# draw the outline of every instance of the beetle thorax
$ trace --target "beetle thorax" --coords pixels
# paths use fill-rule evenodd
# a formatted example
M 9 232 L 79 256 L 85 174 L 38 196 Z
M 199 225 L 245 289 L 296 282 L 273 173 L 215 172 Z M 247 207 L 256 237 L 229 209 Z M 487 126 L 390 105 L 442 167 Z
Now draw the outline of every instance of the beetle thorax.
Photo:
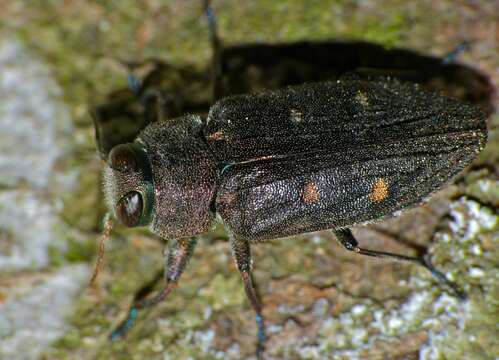
M 177 238 L 191 236 L 208 231 L 215 215 L 210 211 L 210 204 L 214 197 L 217 169 L 205 142 L 201 137 L 202 123 L 200 117 L 191 115 L 180 118 L 157 122 L 148 126 L 137 139 L 146 146 L 152 170 L 154 184 L 155 204 L 154 215 L 150 227 L 153 232 L 164 238 Z

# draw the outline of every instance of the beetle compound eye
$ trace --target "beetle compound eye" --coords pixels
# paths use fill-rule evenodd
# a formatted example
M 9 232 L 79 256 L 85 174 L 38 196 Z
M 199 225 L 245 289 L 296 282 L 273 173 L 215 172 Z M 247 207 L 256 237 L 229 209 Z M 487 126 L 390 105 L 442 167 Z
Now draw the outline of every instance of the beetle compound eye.
M 138 167 L 137 160 L 134 153 L 130 147 L 126 144 L 121 144 L 114 147 L 111 151 L 109 155 L 109 165 L 112 169 L 117 171 L 124 172 L 137 171 Z
M 143 200 L 141 194 L 137 192 L 133 191 L 122 197 L 119 201 L 116 207 L 116 215 L 123 224 L 128 227 L 134 227 L 139 225 L 143 209 Z

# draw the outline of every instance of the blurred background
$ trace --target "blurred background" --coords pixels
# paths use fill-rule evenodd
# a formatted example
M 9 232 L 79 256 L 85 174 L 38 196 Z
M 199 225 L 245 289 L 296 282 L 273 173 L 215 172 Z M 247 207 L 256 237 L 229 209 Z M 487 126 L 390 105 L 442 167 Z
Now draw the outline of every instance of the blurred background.
M 226 235 L 221 225 L 201 239 L 192 261 L 175 293 L 157 308 L 142 312 L 125 342 L 108 343 L 108 334 L 124 317 L 136 293 L 152 291 L 160 282 L 163 263 L 163 243 L 145 230 L 127 230 L 118 225 L 106 245 L 105 263 L 97 291 L 91 291 L 87 286 L 93 265 L 105 210 L 101 188 L 101 164 L 91 115 L 122 120 L 107 127 L 107 133 L 122 134 L 125 120 L 134 120 L 143 113 L 128 85 L 130 74 L 168 92 L 172 114 L 188 111 L 205 112 L 211 101 L 209 69 L 212 54 L 201 0 L 90 1 L 76 0 L 0 0 L 0 359 L 58 359 L 73 358 L 236 359 L 252 357 L 256 339 L 254 316 L 231 258 Z M 499 318 L 499 223 L 499 116 L 492 113 L 488 120 L 490 134 L 487 149 L 455 184 L 436 194 L 428 204 L 376 225 L 356 228 L 354 232 L 365 247 L 409 254 L 430 253 L 436 266 L 461 285 L 471 297 L 463 303 L 443 292 L 424 269 L 360 258 L 341 249 L 328 232 L 305 235 L 254 246 L 255 278 L 265 305 L 268 337 L 266 358 L 307 359 L 489 359 L 498 358 L 497 325 Z M 499 2 L 487 0 L 428 0 L 405 2 L 395 0 L 275 1 L 243 1 L 213 0 L 223 46 L 338 40 L 369 42 L 386 52 L 386 62 L 398 47 L 435 57 L 418 63 L 431 72 L 451 61 L 464 65 L 442 81 L 433 75 L 425 80 L 430 86 L 479 104 L 489 115 L 498 104 L 495 90 L 499 81 Z M 246 68 L 251 90 L 269 86 L 252 63 Z M 468 44 L 455 56 L 447 56 L 462 43 Z M 242 82 L 231 74 L 227 81 Z

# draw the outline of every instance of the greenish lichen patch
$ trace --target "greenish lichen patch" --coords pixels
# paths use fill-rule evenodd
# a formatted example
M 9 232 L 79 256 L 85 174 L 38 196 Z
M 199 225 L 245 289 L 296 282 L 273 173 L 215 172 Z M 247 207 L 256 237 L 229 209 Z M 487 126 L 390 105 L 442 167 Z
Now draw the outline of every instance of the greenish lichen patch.
M 495 340 L 499 292 L 497 274 L 497 209 L 499 202 L 497 172 L 499 142 L 498 115 L 489 120 L 489 144 L 470 173 L 457 187 L 465 196 L 451 202 L 449 217 L 439 218 L 447 209 L 447 194 L 432 219 L 413 216 L 436 208 L 424 206 L 409 216 L 410 221 L 389 222 L 389 227 L 395 235 L 401 233 L 426 248 L 432 238 L 431 253 L 435 264 L 468 291 L 470 299 L 462 303 L 444 293 L 427 272 L 410 266 L 360 259 L 340 248 L 328 232 L 296 237 L 254 247 L 255 275 L 264 303 L 269 338 L 267 354 L 276 358 L 399 358 L 408 356 L 435 359 L 457 358 L 488 359 L 499 353 Z M 198 0 L 174 1 L 35 1 L 11 0 L 2 4 L 1 36 L 14 36 L 48 65 L 47 70 L 59 84 L 74 127 L 68 136 L 71 148 L 69 155 L 55 162 L 56 170 L 65 174 L 74 187 L 61 187 L 61 180 L 49 182 L 51 188 L 42 194 L 57 210 L 54 214 L 73 230 L 62 227 L 38 232 L 61 236 L 64 244 L 51 243 L 45 263 L 50 271 L 76 261 L 89 264 L 105 210 L 99 188 L 101 164 L 97 154 L 89 110 L 114 90 L 126 87 L 129 70 L 125 63 L 157 59 L 203 71 L 210 57 L 207 29 Z M 191 264 L 176 291 L 155 309 L 140 312 L 136 326 L 125 341 L 110 344 L 106 339 L 112 329 L 124 318 L 135 293 L 163 269 L 162 243 L 146 235 L 146 230 L 131 232 L 117 226 L 108 242 L 99 293 L 84 289 L 70 318 L 70 328 L 44 357 L 49 358 L 107 359 L 111 358 L 198 359 L 251 357 L 254 351 L 256 327 L 253 314 L 232 261 L 225 231 L 221 226 L 201 240 Z M 477 1 L 473 7 L 456 1 L 420 2 L 339 0 L 315 2 L 294 0 L 237 2 L 213 0 L 224 45 L 252 42 L 272 43 L 302 40 L 349 39 L 373 41 L 388 47 L 399 46 L 415 48 L 428 53 L 444 54 L 465 38 L 473 39 L 471 49 L 459 58 L 488 72 L 496 81 L 497 56 L 489 25 L 496 22 L 490 1 Z M 379 249 L 415 254 L 413 249 L 377 232 L 359 229 L 357 233 L 365 244 Z M 166 80 L 199 102 L 207 102 L 208 94 L 204 81 L 186 85 L 174 71 Z M 0 285 L 12 286 L 19 275 L 1 274 Z M 149 64 L 141 64 L 134 72 L 140 75 Z M 1 290 L 0 302 L 13 292 Z M 2 230 L 9 243 L 12 231 Z M 11 252 L 11 244 L 0 248 Z M 32 231 L 27 238 L 31 240 L 37 232 Z M 469 21 L 462 22 L 463 12 Z

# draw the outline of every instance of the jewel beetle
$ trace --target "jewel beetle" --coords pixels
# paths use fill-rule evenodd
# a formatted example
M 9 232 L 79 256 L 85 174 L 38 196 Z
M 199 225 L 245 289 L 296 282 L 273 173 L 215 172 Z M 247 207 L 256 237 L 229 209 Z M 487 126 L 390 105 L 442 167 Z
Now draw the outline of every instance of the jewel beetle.
M 420 203 L 459 174 L 485 146 L 487 136 L 486 117 L 477 107 L 420 88 L 416 85 L 385 78 L 372 80 L 346 78 L 335 81 L 311 83 L 273 91 L 231 96 L 221 99 L 213 104 L 206 118 L 190 115 L 156 121 L 147 126 L 133 142 L 116 145 L 108 154 L 104 171 L 106 200 L 111 213 L 127 227 L 147 226 L 152 232 L 169 241 L 169 253 L 166 257 L 164 288 L 155 296 L 138 302 L 131 307 L 128 317 L 111 335 L 113 340 L 124 336 L 133 324 L 139 309 L 156 304 L 164 299 L 176 287 L 196 245 L 195 236 L 209 231 L 215 221 L 220 218 L 227 229 L 234 259 L 240 272 L 247 297 L 255 312 L 258 331 L 257 354 L 262 354 L 265 342 L 265 330 L 261 303 L 256 293 L 252 278 L 251 245 L 263 241 L 309 232 L 331 229 L 345 249 L 364 255 L 416 263 L 426 268 L 458 297 L 465 297 L 464 292 L 433 267 L 428 257 L 413 257 L 361 248 L 349 229 L 352 225 L 379 220 Z
M 331 228 L 345 248 L 366 255 L 416 262 L 428 268 L 436 277 L 450 285 L 461 295 L 458 289 L 426 260 L 359 248 L 349 229 L 352 225 L 377 220 L 417 204 L 448 182 L 469 164 L 486 143 L 486 116 L 473 106 L 396 81 L 340 80 L 336 82 L 313 83 L 276 91 L 224 98 L 213 105 L 206 119 L 193 115 L 155 122 L 144 129 L 135 142 L 116 146 L 111 150 L 104 172 L 107 203 L 117 219 L 127 227 L 148 226 L 153 233 L 176 243 L 167 259 L 166 287 L 156 298 L 139 303 L 130 311 L 131 317 L 113 335 L 119 337 L 127 330 L 137 309 L 160 301 L 174 288 L 192 253 L 195 243 L 193 236 L 209 231 L 218 213 L 229 232 L 232 251 L 249 299 L 257 314 L 261 349 L 263 345 L 264 332 L 261 306 L 252 286 L 250 245 L 256 242 Z

